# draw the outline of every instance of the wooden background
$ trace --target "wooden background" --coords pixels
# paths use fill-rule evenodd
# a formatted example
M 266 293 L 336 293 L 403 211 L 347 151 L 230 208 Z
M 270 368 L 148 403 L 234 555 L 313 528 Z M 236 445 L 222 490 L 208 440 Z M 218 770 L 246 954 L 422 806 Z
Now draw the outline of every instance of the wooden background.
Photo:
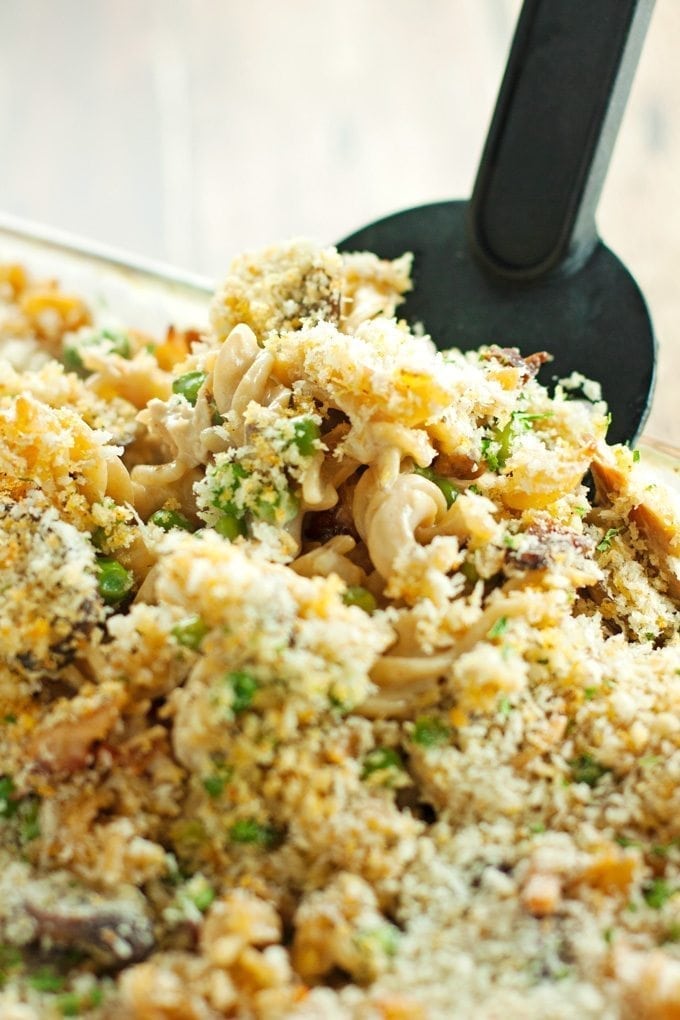
M 330 241 L 383 214 L 418 203 L 469 194 L 520 0 L 0 0 L 0 209 L 218 277 L 236 251 L 298 234 Z M 633 271 L 648 298 L 661 346 L 660 378 L 649 432 L 680 444 L 680 398 L 675 396 L 680 364 L 680 66 L 680 0 L 659 0 L 601 203 L 599 221 L 603 238 Z

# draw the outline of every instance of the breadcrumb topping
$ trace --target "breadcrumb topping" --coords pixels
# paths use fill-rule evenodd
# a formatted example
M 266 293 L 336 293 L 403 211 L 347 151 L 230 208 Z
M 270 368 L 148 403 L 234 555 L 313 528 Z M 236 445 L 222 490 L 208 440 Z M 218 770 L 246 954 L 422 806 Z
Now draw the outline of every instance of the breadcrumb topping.
M 0 1015 L 11 1020 L 88 1016 L 95 1020 L 241 1017 L 347 1020 L 436 1020 L 501 1015 L 511 1020 L 666 1020 L 680 1013 L 680 498 L 649 452 L 606 445 L 607 414 L 596 385 L 575 374 L 550 391 L 537 379 L 546 354 L 492 346 L 476 352 L 443 351 L 397 316 L 410 286 L 411 255 L 388 261 L 297 240 L 236 259 L 213 301 L 208 333 L 170 329 L 161 338 L 95 320 L 85 301 L 15 265 L 0 266 L 0 745 Z

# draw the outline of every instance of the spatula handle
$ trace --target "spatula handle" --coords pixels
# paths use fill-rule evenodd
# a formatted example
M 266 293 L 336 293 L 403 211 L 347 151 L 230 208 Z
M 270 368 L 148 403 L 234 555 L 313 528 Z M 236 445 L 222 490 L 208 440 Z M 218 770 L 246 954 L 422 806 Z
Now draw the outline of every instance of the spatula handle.
M 655 0 L 524 0 L 470 204 L 471 239 L 477 254 L 492 272 L 506 276 L 534 279 L 549 273 L 577 268 L 587 259 L 597 242 L 595 211 Z

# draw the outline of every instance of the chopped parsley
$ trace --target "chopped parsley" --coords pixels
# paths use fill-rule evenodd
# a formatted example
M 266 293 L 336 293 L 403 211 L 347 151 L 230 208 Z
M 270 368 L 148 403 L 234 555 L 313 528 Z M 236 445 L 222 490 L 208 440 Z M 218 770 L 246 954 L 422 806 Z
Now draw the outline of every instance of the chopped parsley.
M 225 675 L 225 682 L 231 686 L 232 690 L 232 695 L 231 710 L 236 715 L 241 713 L 251 707 L 253 699 L 259 687 L 257 679 L 250 673 L 243 671 L 232 671 Z
M 648 906 L 654 909 L 660 909 L 675 895 L 678 890 L 670 886 L 666 879 L 659 877 L 655 877 L 644 885 L 642 890 L 644 899 Z
M 101 347 L 104 352 L 110 354 L 115 354 L 125 359 L 130 359 L 132 355 L 129 339 L 125 333 L 106 328 L 95 334 L 64 344 L 62 358 L 64 366 L 67 372 L 73 372 L 83 378 L 91 374 L 84 364 L 81 351 L 89 347 Z
M 390 769 L 404 770 L 405 766 L 403 760 L 399 751 L 394 748 L 386 747 L 376 747 L 364 757 L 361 778 L 365 779 L 377 772 Z
M 593 788 L 605 774 L 611 771 L 608 767 L 600 763 L 595 757 L 588 753 L 584 753 L 569 762 L 573 781 L 579 783 L 584 783 Z
M 28 984 L 37 991 L 44 992 L 56 992 L 61 991 L 66 980 L 51 967 L 43 967 L 28 977 Z
M 423 747 L 429 748 L 441 746 L 449 743 L 451 736 L 451 728 L 436 717 L 421 716 L 416 720 L 412 736 L 414 742 Z
M 302 456 L 312 456 L 316 451 L 318 447 L 318 441 L 320 437 L 320 430 L 318 425 L 312 418 L 304 417 L 294 421 L 293 431 L 294 433 L 292 441 Z
M 511 456 L 513 443 L 519 435 L 532 429 L 534 422 L 552 417 L 552 412 L 538 413 L 531 413 L 515 409 L 511 414 L 509 420 L 503 427 L 497 425 L 491 428 L 488 433 L 481 441 L 481 449 L 482 457 L 491 471 L 497 472 L 505 467 L 507 460 Z
M 240 844 L 250 844 L 264 848 L 271 848 L 279 841 L 280 835 L 273 826 L 260 823 L 251 817 L 235 822 L 229 830 L 229 835 L 232 842 Z
M 506 633 L 508 626 L 508 618 L 505 616 L 500 616 L 489 629 L 486 636 L 491 640 L 501 637 Z
M 232 777 L 233 773 L 233 769 L 224 762 L 218 762 L 215 766 L 215 771 L 211 774 L 203 778 L 202 783 L 205 792 L 212 798 L 216 799 L 221 796 Z
M 18 810 L 19 800 L 15 795 L 15 786 L 11 777 L 4 776 L 0 778 L 0 818 L 9 818 L 14 816 Z
M 596 549 L 599 552 L 604 552 L 610 550 L 613 539 L 622 531 L 622 528 L 608 528 L 601 541 L 597 544 Z
M 149 517 L 149 522 L 162 528 L 166 532 L 177 529 L 193 532 L 195 528 L 191 521 L 183 514 L 178 511 L 164 508 L 156 511 Z

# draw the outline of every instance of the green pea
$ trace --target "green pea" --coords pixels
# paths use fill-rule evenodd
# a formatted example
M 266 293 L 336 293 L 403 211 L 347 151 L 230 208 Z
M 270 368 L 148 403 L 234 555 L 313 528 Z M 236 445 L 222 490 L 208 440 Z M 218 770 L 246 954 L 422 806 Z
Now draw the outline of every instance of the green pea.
M 225 512 L 215 524 L 214 529 L 218 534 L 230 541 L 234 541 L 237 537 L 246 537 L 247 531 L 245 520 L 234 515 Z
M 195 531 L 195 527 L 188 518 L 178 511 L 164 508 L 156 511 L 149 518 L 149 523 L 155 524 L 167 532 L 174 529 L 179 529 L 191 532 Z
M 108 557 L 98 557 L 97 561 L 98 579 L 98 589 L 103 601 L 110 605 L 116 605 L 130 592 L 134 584 L 134 575 L 115 559 Z
M 197 400 L 198 394 L 207 377 L 207 373 L 197 370 L 185 374 L 173 380 L 172 387 L 173 393 L 183 396 L 191 405 L 195 405 Z
M 209 629 L 199 615 L 195 614 L 179 622 L 172 628 L 171 633 L 177 643 L 184 647 L 194 650 L 198 649 Z
M 310 418 L 302 418 L 294 423 L 294 435 L 293 442 L 303 456 L 311 456 L 316 452 L 317 444 L 320 434 L 319 426 Z
M 343 602 L 349 606 L 357 606 L 370 615 L 377 609 L 377 603 L 375 598 L 372 593 L 362 586 L 356 585 L 350 585 L 346 589 L 342 596 Z
M 434 483 L 440 490 L 445 498 L 448 509 L 455 501 L 459 493 L 458 489 L 445 477 L 438 474 L 428 467 L 416 467 L 414 469 L 414 473 L 421 475 Z

